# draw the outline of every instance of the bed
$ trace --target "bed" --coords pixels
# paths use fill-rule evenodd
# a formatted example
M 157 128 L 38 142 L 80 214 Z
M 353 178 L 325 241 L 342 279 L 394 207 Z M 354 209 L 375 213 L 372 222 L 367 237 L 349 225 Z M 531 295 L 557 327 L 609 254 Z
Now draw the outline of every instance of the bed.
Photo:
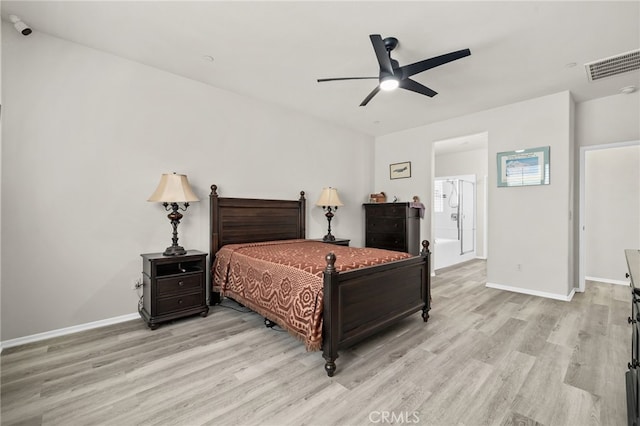
M 325 363 L 324 368 L 328 376 L 334 376 L 339 350 L 348 347 L 417 312 L 421 312 L 424 321 L 428 321 L 430 306 L 430 260 L 429 243 L 423 240 L 421 254 L 417 256 L 377 249 L 359 249 L 306 240 L 306 199 L 302 191 L 298 200 L 280 200 L 219 197 L 217 185 L 212 185 L 210 196 L 210 262 L 211 282 L 210 305 L 220 303 L 222 297 L 231 298 L 264 316 L 266 322 L 273 322 L 305 342 L 307 350 L 321 350 Z M 305 263 L 311 256 L 317 264 L 306 264 L 300 269 L 303 275 L 283 278 L 279 275 L 289 262 L 281 259 L 272 266 L 268 264 L 276 252 L 285 257 L 292 252 L 300 253 L 299 246 L 317 255 L 302 254 Z M 285 315 L 282 310 L 272 308 L 281 302 L 280 293 L 296 288 L 297 278 L 312 286 L 317 286 L 316 295 L 309 292 L 299 295 L 304 302 L 291 309 L 294 313 Z M 251 287 L 268 270 L 268 284 L 276 283 L 276 289 L 272 291 L 265 286 Z M 251 251 L 264 254 L 261 258 L 245 264 Z M 300 318 L 303 313 L 311 319 L 306 327 Z M 247 284 L 245 289 L 233 284 L 233 279 Z M 361 261 L 360 257 L 372 254 L 374 259 Z M 231 278 L 241 273 L 249 276 Z M 356 262 L 350 268 L 344 264 Z M 294 284 L 280 285 L 291 280 Z M 251 294 L 262 294 L 258 299 Z M 289 317 L 299 320 L 291 323 Z

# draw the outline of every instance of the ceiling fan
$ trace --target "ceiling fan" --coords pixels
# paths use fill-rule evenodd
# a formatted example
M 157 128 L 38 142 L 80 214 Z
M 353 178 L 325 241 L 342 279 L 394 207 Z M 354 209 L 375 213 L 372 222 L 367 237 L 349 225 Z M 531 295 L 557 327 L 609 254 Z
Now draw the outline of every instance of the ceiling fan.
M 373 97 L 381 90 L 392 90 L 399 87 L 414 92 L 431 97 L 435 96 L 438 93 L 408 77 L 470 55 L 471 53 L 469 49 L 465 49 L 449 53 L 403 66 L 399 66 L 398 62 L 391 58 L 391 51 L 397 47 L 398 43 L 397 38 L 389 37 L 382 39 L 381 35 L 377 34 L 373 34 L 369 36 L 373 46 L 380 68 L 378 77 L 355 77 L 333 78 L 317 79 L 318 82 L 345 80 L 378 79 L 379 83 L 367 97 L 362 102 L 359 106 L 366 106 Z

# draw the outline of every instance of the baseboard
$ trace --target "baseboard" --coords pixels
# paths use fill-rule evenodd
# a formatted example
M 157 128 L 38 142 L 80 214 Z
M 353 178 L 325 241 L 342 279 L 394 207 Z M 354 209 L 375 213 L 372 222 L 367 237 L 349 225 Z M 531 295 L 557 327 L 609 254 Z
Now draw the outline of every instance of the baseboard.
M 600 282 L 603 283 L 621 285 L 628 286 L 630 285 L 629 281 L 619 280 L 601 278 L 593 277 L 589 277 L 585 276 L 585 280 L 592 281 Z
M 476 256 L 475 259 L 483 260 L 487 260 L 487 257 L 485 256 Z
M 0 354 L 3 348 L 8 348 L 13 347 L 57 337 L 102 327 L 141 318 L 138 313 L 133 313 L 97 321 L 78 325 L 22 337 L 8 340 L 0 343 Z
M 575 293 L 575 288 L 567 295 L 563 295 L 559 294 L 551 293 L 528 289 L 526 289 L 499 284 L 486 282 L 486 287 L 502 290 L 531 295 L 541 297 L 564 301 L 571 301 Z

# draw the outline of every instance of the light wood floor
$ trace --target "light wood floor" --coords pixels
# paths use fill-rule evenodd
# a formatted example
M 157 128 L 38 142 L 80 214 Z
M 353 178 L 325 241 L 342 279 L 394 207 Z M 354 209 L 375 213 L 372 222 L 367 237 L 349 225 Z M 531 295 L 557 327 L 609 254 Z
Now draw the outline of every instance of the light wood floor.
M 473 261 L 440 271 L 432 285 L 433 307 L 429 323 L 423 324 L 419 312 L 380 335 L 341 353 L 335 377 L 328 378 L 323 369 L 324 362 L 319 352 L 306 353 L 302 344 L 286 333 L 265 328 L 259 316 L 214 306 L 208 318 L 195 317 L 178 321 L 151 331 L 139 320 L 5 350 L 1 357 L 1 425 L 25 424 L 70 425 L 261 425 L 350 425 L 404 423 L 431 425 L 626 425 L 625 372 L 630 356 L 630 292 L 625 286 L 591 283 L 569 303 L 485 288 L 485 262 Z

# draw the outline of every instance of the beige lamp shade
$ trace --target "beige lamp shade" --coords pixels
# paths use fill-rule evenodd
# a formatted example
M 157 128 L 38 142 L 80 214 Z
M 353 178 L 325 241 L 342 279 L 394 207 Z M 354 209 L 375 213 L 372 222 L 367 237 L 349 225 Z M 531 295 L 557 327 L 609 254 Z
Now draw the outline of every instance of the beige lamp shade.
M 190 186 L 186 175 L 173 173 L 174 174 L 163 174 L 157 188 L 147 201 L 154 202 L 158 202 L 177 203 L 182 202 L 186 203 L 200 201 L 193 192 Z
M 315 205 L 325 207 L 330 206 L 337 206 L 335 207 L 343 206 L 343 204 L 339 198 L 336 188 L 328 187 L 323 189 L 319 198 Z

